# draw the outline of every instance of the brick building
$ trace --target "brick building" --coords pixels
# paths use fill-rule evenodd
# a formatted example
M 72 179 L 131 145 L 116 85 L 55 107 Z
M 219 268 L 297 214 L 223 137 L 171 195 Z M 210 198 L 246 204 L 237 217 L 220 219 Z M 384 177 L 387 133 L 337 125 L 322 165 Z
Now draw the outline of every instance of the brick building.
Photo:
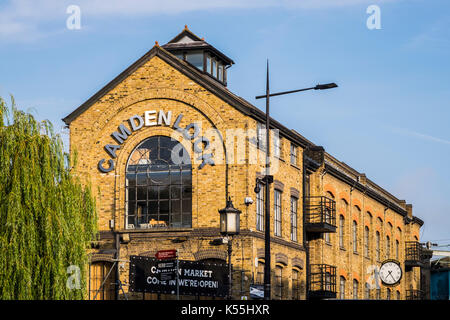
M 240 211 L 240 235 L 233 237 L 233 297 L 249 296 L 250 286 L 262 283 L 264 266 L 264 184 L 259 180 L 264 172 L 265 129 L 263 112 L 227 89 L 227 71 L 234 63 L 230 58 L 186 28 L 163 47 L 158 44 L 63 120 L 70 129 L 70 151 L 78 154 L 77 174 L 96 191 L 100 235 L 92 250 L 89 287 L 89 299 L 133 298 L 138 299 L 174 299 L 172 294 L 141 293 L 129 292 L 130 255 L 153 257 L 157 250 L 178 249 L 180 259 L 203 262 L 227 262 L 227 245 L 220 242 L 218 210 L 224 208 L 228 197 Z M 271 173 L 275 177 L 271 189 L 271 236 L 272 299 L 338 298 L 406 299 L 409 290 L 420 290 L 419 258 L 405 255 L 410 247 L 419 247 L 419 231 L 424 222 L 412 215 L 412 206 L 392 195 L 353 169 L 333 157 L 295 131 L 272 119 L 271 138 Z M 366 286 L 366 282 L 375 284 L 373 270 L 386 258 L 398 259 L 405 271 L 400 283 L 393 287 Z M 257 183 L 260 188 L 259 194 L 254 192 Z

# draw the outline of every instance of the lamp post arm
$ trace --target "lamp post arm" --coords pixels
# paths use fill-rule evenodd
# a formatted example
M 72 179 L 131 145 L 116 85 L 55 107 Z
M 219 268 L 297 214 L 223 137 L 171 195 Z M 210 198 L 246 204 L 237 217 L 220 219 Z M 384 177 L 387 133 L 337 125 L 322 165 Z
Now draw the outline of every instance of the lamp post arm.
M 269 97 L 282 95 L 287 94 L 298 92 L 304 91 L 311 90 L 315 89 L 315 87 L 310 87 L 312 88 L 307 88 L 294 90 L 281 92 L 275 93 L 270 94 L 268 95 Z M 259 95 L 261 96 L 256 96 L 255 99 L 260 99 L 265 98 L 268 96 L 266 95 Z

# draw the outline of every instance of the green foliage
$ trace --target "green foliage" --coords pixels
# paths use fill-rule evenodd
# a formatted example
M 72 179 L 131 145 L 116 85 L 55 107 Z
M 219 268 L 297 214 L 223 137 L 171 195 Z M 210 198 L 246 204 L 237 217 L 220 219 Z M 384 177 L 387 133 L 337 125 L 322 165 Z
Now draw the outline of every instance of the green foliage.
M 88 264 L 87 250 L 97 231 L 95 202 L 89 187 L 83 187 L 77 177 L 72 174 L 70 169 L 74 164 L 64 150 L 61 138 L 53 132 L 51 122 L 37 122 L 32 115 L 15 109 L 13 98 L 10 109 L 0 97 L 0 299 L 82 299 L 86 297 L 86 279 Z M 66 271 L 70 265 L 77 265 L 81 271 L 81 289 L 70 289 L 66 284 L 71 274 Z

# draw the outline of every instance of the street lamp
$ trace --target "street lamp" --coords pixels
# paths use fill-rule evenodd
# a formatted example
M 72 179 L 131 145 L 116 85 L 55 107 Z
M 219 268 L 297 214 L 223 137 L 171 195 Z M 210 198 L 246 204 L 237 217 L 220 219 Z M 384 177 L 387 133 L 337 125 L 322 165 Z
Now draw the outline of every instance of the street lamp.
M 311 90 L 324 90 L 338 87 L 336 83 L 318 84 L 314 87 L 300 89 L 275 93 L 270 93 L 269 86 L 269 63 L 267 59 L 266 84 L 266 94 L 254 97 L 257 99 L 266 98 L 266 152 L 265 175 L 262 179 L 257 179 L 257 187 L 255 187 L 255 192 L 259 194 L 259 188 L 258 184 L 263 180 L 265 183 L 265 253 L 264 276 L 264 300 L 270 300 L 271 294 L 271 268 L 270 245 L 270 185 L 273 181 L 273 177 L 270 173 L 270 138 L 269 134 L 270 130 L 270 117 L 269 115 L 270 97 L 304 91 Z
M 240 230 L 240 217 L 241 211 L 235 208 L 234 207 L 230 197 L 229 198 L 225 208 L 219 210 L 220 218 L 220 231 L 221 235 L 227 239 L 228 248 L 229 280 L 229 290 L 228 299 L 231 299 L 232 295 L 232 266 L 231 262 L 232 246 L 232 236 L 239 234 Z

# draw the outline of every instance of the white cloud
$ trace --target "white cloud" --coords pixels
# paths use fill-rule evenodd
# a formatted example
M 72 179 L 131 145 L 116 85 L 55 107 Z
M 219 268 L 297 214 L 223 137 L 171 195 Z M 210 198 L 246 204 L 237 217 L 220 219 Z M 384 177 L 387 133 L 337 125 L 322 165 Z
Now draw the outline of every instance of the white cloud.
M 66 8 L 72 4 L 80 6 L 82 15 L 94 17 L 115 16 L 137 16 L 161 14 L 175 14 L 185 12 L 227 9 L 239 9 L 266 8 L 270 7 L 279 8 L 314 9 L 360 5 L 401 0 L 244 0 L 168 0 L 164 1 L 158 0 L 71 0 L 6 0 L 0 7 L 0 39 L 10 39 L 21 40 L 40 36 L 44 33 L 42 25 L 59 20 L 64 21 L 67 17 Z
M 393 128 L 393 131 L 404 135 L 418 138 L 434 142 L 443 144 L 450 145 L 450 140 L 448 140 L 436 137 L 430 135 L 417 132 L 402 128 Z

